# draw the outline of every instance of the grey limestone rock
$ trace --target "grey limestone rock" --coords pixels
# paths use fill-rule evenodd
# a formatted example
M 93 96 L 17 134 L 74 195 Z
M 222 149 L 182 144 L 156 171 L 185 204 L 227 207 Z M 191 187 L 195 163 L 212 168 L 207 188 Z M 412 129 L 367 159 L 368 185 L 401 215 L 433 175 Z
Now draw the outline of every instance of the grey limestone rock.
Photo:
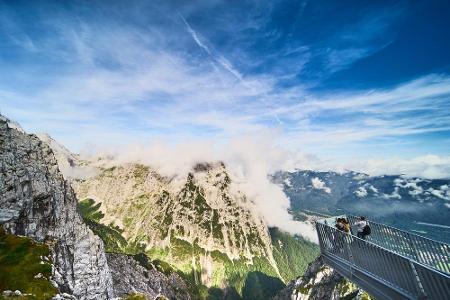
M 26 236 L 40 242 L 45 242 L 50 246 L 54 268 L 52 279 L 56 282 L 61 293 L 68 293 L 79 299 L 108 299 L 113 297 L 112 281 L 105 255 L 102 242 L 83 222 L 76 209 L 77 204 L 75 194 L 60 172 L 55 158 L 51 149 L 34 135 L 29 135 L 8 125 L 8 119 L 0 117 L 0 223 L 6 231 L 13 234 Z
M 355 285 L 348 281 L 334 270 L 324 264 L 322 258 L 318 257 L 316 260 L 310 263 L 304 275 L 296 280 L 292 281 L 281 291 L 272 300 L 324 300 L 352 299 L 356 300 L 361 299 L 372 299 L 365 292 L 361 290 Z
M 135 293 L 143 294 L 149 299 L 156 299 L 162 296 L 168 299 L 180 299 L 187 300 L 191 299 L 188 292 L 188 288 L 183 280 L 176 273 L 166 274 L 159 272 L 150 262 L 143 263 L 138 261 L 131 256 L 123 254 L 114 254 L 110 253 L 106 255 L 111 272 L 114 284 L 114 294 L 121 297 Z

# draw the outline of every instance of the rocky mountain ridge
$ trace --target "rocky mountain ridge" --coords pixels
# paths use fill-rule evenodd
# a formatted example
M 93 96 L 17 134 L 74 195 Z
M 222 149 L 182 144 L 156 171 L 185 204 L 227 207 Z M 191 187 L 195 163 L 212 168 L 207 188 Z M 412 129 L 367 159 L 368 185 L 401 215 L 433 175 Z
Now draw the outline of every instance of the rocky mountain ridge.
M 83 222 L 76 210 L 77 201 L 73 190 L 60 173 L 51 149 L 34 135 L 29 135 L 8 126 L 8 122 L 3 119 L 0 122 L 0 188 L 2 196 L 0 200 L 0 222 L 6 231 L 13 234 L 26 236 L 40 242 L 44 242 L 50 245 L 53 266 L 52 277 L 60 292 L 71 294 L 78 298 L 87 299 L 107 299 L 113 297 L 112 286 L 112 281 L 103 248 L 103 243 Z
M 0 234 L 2 241 L 0 245 L 0 272 L 2 276 L 9 273 L 17 279 L 2 281 L 0 285 L 0 297 L 14 297 L 18 295 L 40 299 L 66 299 L 111 299 L 140 293 L 149 299 L 190 299 L 185 282 L 176 274 L 163 274 L 150 261 L 141 261 L 125 255 L 105 254 L 103 241 L 86 225 L 78 210 L 77 199 L 70 185 L 64 178 L 59 169 L 57 161 L 50 146 L 35 135 L 28 135 L 17 124 L 0 115 Z M 130 279 L 141 278 L 138 282 Z
M 224 255 L 228 261 L 240 260 L 247 264 L 253 264 L 254 257 L 265 258 L 277 276 L 281 277 L 272 253 L 271 239 L 266 224 L 252 209 L 250 201 L 233 184 L 226 171 L 224 164 L 217 163 L 202 167 L 198 165 L 185 179 L 164 177 L 149 167 L 137 164 L 128 164 L 101 169 L 98 175 L 89 179 L 74 181 L 73 185 L 80 199 L 90 198 L 101 204 L 101 209 L 105 217 L 102 222 L 107 225 L 117 226 L 123 230 L 123 235 L 128 241 L 139 245 L 157 257 L 173 263 L 188 272 L 192 269 L 200 271 L 199 282 L 207 286 L 222 285 L 225 274 L 216 274 L 225 271 L 213 257 L 215 254 Z M 202 253 L 188 258 L 175 257 L 170 253 L 173 240 L 184 242 L 199 248 Z

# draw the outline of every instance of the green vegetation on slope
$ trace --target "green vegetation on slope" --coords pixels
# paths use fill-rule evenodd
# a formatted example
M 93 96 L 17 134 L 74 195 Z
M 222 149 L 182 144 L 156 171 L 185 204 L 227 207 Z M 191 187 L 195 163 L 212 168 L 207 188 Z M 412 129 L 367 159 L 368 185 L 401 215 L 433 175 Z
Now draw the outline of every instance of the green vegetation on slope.
M 253 271 L 248 274 L 246 278 L 246 282 L 242 293 L 243 299 L 247 299 L 262 300 L 269 299 L 276 295 L 277 293 L 285 287 L 284 283 L 280 279 L 276 277 L 269 276 L 262 272 L 257 271 Z
M 104 216 L 104 214 L 99 210 L 101 205 L 100 203 L 96 204 L 94 200 L 88 198 L 80 201 L 79 202 L 77 206 L 78 210 L 84 219 L 91 220 L 97 222 L 99 222 Z
M 147 299 L 144 295 L 140 294 L 139 294 L 135 293 L 137 294 L 132 294 L 127 296 L 121 299 L 126 300 L 147 300 Z
M 6 233 L 0 225 L 0 292 L 6 290 L 18 290 L 25 294 L 31 294 L 21 299 L 50 299 L 58 292 L 47 279 L 50 277 L 52 268 L 50 261 L 40 259 L 45 257 L 49 257 L 49 250 L 47 245 L 35 242 L 29 238 L 25 237 L 20 237 Z M 41 274 L 42 278 L 38 278 L 37 274 Z M 0 299 L 3 297 L 0 294 Z
M 77 208 L 85 222 L 94 233 L 101 238 L 104 243 L 105 248 L 105 252 L 116 253 L 135 254 L 144 251 L 137 243 L 128 243 L 126 239 L 122 235 L 122 230 L 118 226 L 114 226 L 111 224 L 107 226 L 99 222 L 105 215 L 100 211 L 101 203 L 95 204 L 95 200 L 87 198 L 78 202 Z
M 78 209 L 85 222 L 94 233 L 101 238 L 104 243 L 105 248 L 105 252 L 132 255 L 135 260 L 144 267 L 148 269 L 153 269 L 154 266 L 158 271 L 167 275 L 176 272 L 174 268 L 164 261 L 156 259 L 149 262 L 149 257 L 144 252 L 145 250 L 136 242 L 128 242 L 122 235 L 123 230 L 118 227 L 111 224 L 107 226 L 99 222 L 104 216 L 100 210 L 101 204 L 95 204 L 95 200 L 87 198 L 78 202 Z M 132 294 L 123 299 L 134 300 L 147 299 L 142 294 Z M 194 294 L 198 294 L 198 287 L 193 286 L 191 292 Z
M 319 254 L 319 247 L 315 244 L 307 241 L 299 237 L 295 237 L 276 228 L 268 228 L 272 239 L 273 251 L 273 255 L 279 270 L 283 278 L 288 281 L 296 278 L 304 274 L 309 263 L 316 259 Z
M 161 272 L 167 274 L 175 272 L 182 277 L 187 284 L 193 299 L 222 299 L 226 293 L 228 299 L 268 299 L 285 286 L 266 256 L 254 257 L 250 263 L 246 257 L 232 260 L 226 255 L 218 251 L 209 252 L 202 248 L 195 240 L 191 243 L 176 237 L 179 233 L 183 236 L 182 227 L 171 228 L 172 220 L 172 214 L 166 211 L 160 221 L 165 238 L 170 235 L 170 242 L 168 247 L 162 248 L 155 247 L 146 251 L 139 245 L 139 241 L 146 241 L 146 235 L 132 241 L 124 239 L 120 228 L 99 223 L 103 216 L 100 210 L 100 204 L 95 204 L 93 199 L 86 199 L 79 202 L 79 210 L 86 222 L 97 235 L 104 241 L 106 251 L 133 255 L 143 266 L 148 267 L 148 259 Z M 284 280 L 290 280 L 302 275 L 306 269 L 308 263 L 312 261 L 318 254 L 318 246 L 273 228 L 270 230 L 275 260 Z M 233 226 L 229 224 L 223 224 L 219 222 L 218 211 L 210 207 L 204 198 L 202 189 L 196 186 L 190 175 L 179 199 L 180 204 L 188 208 L 195 208 L 196 212 L 192 217 L 208 230 L 217 239 L 223 238 L 222 231 L 222 226 Z M 200 259 L 210 260 L 212 264 L 211 287 L 209 288 L 201 284 L 201 278 L 205 271 L 201 267 Z M 247 240 L 253 245 L 264 245 L 258 233 L 253 232 L 247 233 Z M 137 196 L 134 204 L 141 204 L 140 199 L 146 199 L 147 193 Z M 235 231 L 237 242 L 241 240 L 239 231 Z M 139 176 L 149 171 L 143 169 L 138 171 Z M 166 191 L 161 197 L 161 205 L 166 201 L 162 201 L 167 195 Z M 135 221 L 130 216 L 129 225 Z M 127 219 L 123 222 L 127 227 Z M 228 287 L 225 292 L 223 285 Z M 128 215 L 135 215 L 134 211 Z M 139 208 L 136 213 L 143 209 Z
M 222 299 L 223 291 L 217 288 L 225 283 L 228 287 L 227 293 L 227 299 L 244 299 L 251 300 L 267 299 L 286 286 L 277 275 L 273 267 L 265 257 L 253 257 L 253 263 L 249 263 L 245 257 L 231 261 L 228 256 L 218 251 L 209 252 L 202 248 L 195 242 L 192 244 L 177 238 L 171 237 L 170 245 L 167 249 L 154 248 L 147 252 L 147 255 L 153 259 L 164 261 L 168 261 L 172 264 L 177 266 L 177 272 L 191 287 L 194 297 L 200 299 Z M 212 283 L 213 287 L 208 288 L 198 283 L 202 272 L 198 258 L 210 254 L 213 266 Z M 192 261 L 194 257 L 194 265 Z

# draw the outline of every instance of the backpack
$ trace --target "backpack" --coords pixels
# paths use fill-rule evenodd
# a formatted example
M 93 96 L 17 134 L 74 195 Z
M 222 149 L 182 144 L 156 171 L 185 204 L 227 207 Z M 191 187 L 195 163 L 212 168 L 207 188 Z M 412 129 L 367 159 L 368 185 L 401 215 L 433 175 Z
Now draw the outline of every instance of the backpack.
M 363 235 L 370 235 L 371 233 L 371 229 L 369 225 L 367 225 L 363 228 L 363 232 L 362 230 Z

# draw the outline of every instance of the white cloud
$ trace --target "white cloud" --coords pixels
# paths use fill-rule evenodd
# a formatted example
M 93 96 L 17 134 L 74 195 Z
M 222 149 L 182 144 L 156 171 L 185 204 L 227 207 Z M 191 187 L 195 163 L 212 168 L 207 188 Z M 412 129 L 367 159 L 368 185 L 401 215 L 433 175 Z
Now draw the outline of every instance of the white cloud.
M 378 193 L 378 189 L 376 188 L 372 185 L 368 184 L 368 188 L 371 190 L 373 191 L 371 192 Z
M 429 188 L 427 191 L 428 191 L 432 194 L 437 197 L 445 200 L 450 201 L 450 187 L 447 185 L 443 185 L 438 189 Z
M 322 190 L 327 193 L 331 193 L 331 189 L 328 187 L 326 187 L 325 182 L 324 182 L 319 178 L 315 177 L 311 179 L 311 181 L 313 188 L 317 189 Z
M 287 178 L 283 181 L 286 186 L 290 188 L 292 187 L 292 184 L 290 178 Z
M 394 189 L 394 191 L 390 194 L 384 194 L 384 193 L 381 195 L 385 198 L 390 199 L 400 199 L 402 198 L 400 194 L 399 193 L 399 188 L 397 185 Z
M 359 187 L 354 193 L 355 193 L 357 197 L 362 198 L 367 196 L 368 194 L 367 190 L 363 187 Z
M 442 178 L 450 178 L 450 156 L 424 155 L 426 156 L 419 156 L 414 158 L 406 159 L 400 157 L 384 159 L 371 159 L 361 162 L 351 162 L 346 166 L 350 169 L 367 173 L 371 175 L 395 175 L 404 174 L 410 177 L 418 177 L 435 179 Z M 411 187 L 413 187 L 413 183 L 411 183 Z
M 20 121 L 25 128 L 48 132 L 62 140 L 71 148 L 79 149 L 83 143 L 101 140 L 107 144 L 113 135 L 115 140 L 148 137 L 169 137 L 178 142 L 179 138 L 192 139 L 199 135 L 220 139 L 225 139 L 235 135 L 276 128 L 280 130 L 277 142 L 294 151 L 301 149 L 314 153 L 332 148 L 337 156 L 356 143 L 365 147 L 367 141 L 450 130 L 450 118 L 446 112 L 450 108 L 447 100 L 450 93 L 450 77 L 443 75 L 430 75 L 387 89 L 355 91 L 318 95 L 309 92 L 300 84 L 290 88 L 279 88 L 280 76 L 272 74 L 244 74 L 228 59 L 214 50 L 207 40 L 191 27 L 181 13 L 169 34 L 162 28 L 142 28 L 112 24 L 105 26 L 94 26 L 90 23 L 58 20 L 47 26 L 55 32 L 58 38 L 43 41 L 32 41 L 34 50 L 59 58 L 60 71 L 44 72 L 39 69 L 22 70 L 24 83 L 28 85 L 39 86 L 37 90 L 17 89 L 0 84 L 1 108 L 8 115 Z M 188 50 L 194 44 L 193 53 L 172 49 L 179 43 Z M 330 116 L 336 121 L 332 124 L 318 120 Z M 75 127 L 80 138 L 75 141 L 71 139 Z M 46 84 L 36 84 L 37 79 L 44 80 Z M 64 48 L 54 41 L 63 41 Z M 407 112 L 419 112 L 411 116 Z
M 408 189 L 408 193 L 413 196 L 417 196 L 423 193 L 423 189 L 421 186 L 416 185 L 423 180 L 420 179 L 416 179 L 401 177 L 403 178 L 398 178 L 394 180 L 395 185 L 401 188 Z

